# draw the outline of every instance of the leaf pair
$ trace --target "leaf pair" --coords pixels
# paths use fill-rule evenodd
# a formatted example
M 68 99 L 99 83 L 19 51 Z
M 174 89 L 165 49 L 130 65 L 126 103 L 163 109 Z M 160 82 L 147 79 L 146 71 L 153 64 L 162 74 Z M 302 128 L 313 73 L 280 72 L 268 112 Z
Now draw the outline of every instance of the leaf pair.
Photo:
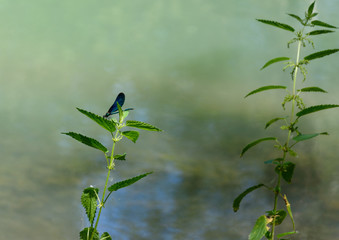
M 325 50 L 313 53 L 304 57 L 304 60 L 309 61 L 324 57 L 335 53 L 339 51 L 339 49 L 327 49 L 329 50 Z M 259 70 L 262 70 L 267 67 L 273 64 L 278 62 L 285 61 L 289 60 L 291 58 L 285 57 L 276 57 L 278 58 L 274 58 L 265 63 L 263 67 Z M 309 34 L 313 33 L 314 36 L 317 32 L 319 34 L 321 33 L 319 32 L 324 33 L 329 30 L 325 30 L 321 31 L 320 30 L 309 33 Z
M 265 138 L 261 138 L 254 141 L 246 145 L 243 149 L 240 156 L 241 157 L 251 148 L 262 142 L 267 141 L 277 141 L 277 138 L 275 137 L 267 137 Z M 321 132 L 323 133 L 307 134 L 300 134 L 293 138 L 294 141 L 298 142 L 307 140 L 315 137 L 319 135 L 328 135 L 328 133 L 326 132 Z M 273 119 L 269 122 L 273 122 L 273 120 L 277 121 L 281 119 L 279 118 L 275 118 L 277 119 Z M 339 105 L 338 106 L 339 108 Z
M 109 120 L 106 118 L 99 116 L 95 114 L 79 108 L 76 109 L 88 117 L 107 130 L 111 132 L 114 132 L 116 129 L 116 125 L 117 123 L 113 120 Z M 127 120 L 126 122 L 126 126 L 132 127 L 144 130 L 153 131 L 160 131 L 162 130 L 150 124 L 138 121 L 131 120 Z
M 334 29 L 337 27 L 319 20 L 313 20 L 310 25 L 308 22 L 318 14 L 313 12 L 315 3 L 315 1 L 309 6 L 308 10 L 305 14 L 305 20 L 294 14 L 287 14 L 291 17 L 295 19 L 300 22 L 304 26 L 309 26 L 313 27 L 316 26 Z M 257 21 L 282 29 L 292 32 L 296 31 L 293 27 L 287 24 L 275 21 L 263 19 L 257 19 Z M 305 62 L 309 61 L 329 55 L 339 51 L 339 49 L 329 49 L 323 51 L 317 52 L 309 55 L 304 58 Z M 287 57 L 278 57 L 270 60 L 261 68 L 261 70 L 276 62 L 285 61 L 291 59 Z M 330 33 L 335 31 L 326 29 L 321 29 L 319 30 L 315 30 L 310 32 L 305 35 L 307 36 L 311 36 Z M 297 33 L 297 38 L 295 38 L 290 42 L 301 41 L 306 40 L 313 44 L 313 42 L 305 37 L 303 37 L 301 33 Z M 295 63 L 298 64 L 300 63 Z
M 93 225 L 99 200 L 98 194 L 99 190 L 98 188 L 90 187 L 85 189 L 84 188 L 81 198 L 81 202 L 83 206 L 84 207 L 89 221 L 91 225 L 92 228 L 94 226 Z M 103 202 L 102 204 L 105 204 L 110 194 L 114 191 L 116 191 L 122 188 L 126 187 L 135 183 L 141 179 L 152 173 L 153 172 L 147 172 L 149 173 L 142 174 L 138 176 L 122 181 L 116 183 L 112 185 L 108 188 L 109 194 Z
M 117 123 L 113 120 L 109 120 L 103 117 L 99 116 L 95 114 L 79 108 L 76 109 L 84 114 L 95 122 L 102 127 L 112 133 L 116 130 L 116 125 Z M 107 154 L 108 149 L 95 139 L 85 136 L 81 134 L 72 132 L 66 133 L 61 133 L 69 136 L 82 143 L 86 145 L 97 149 Z M 138 121 L 126 120 L 126 126 L 140 129 L 150 131 L 160 131 L 162 130 L 150 124 Z M 125 131 L 120 133 L 127 138 L 135 143 L 139 136 L 139 132 L 135 131 Z
M 308 21 L 314 17 L 318 15 L 318 13 L 314 13 L 313 10 L 314 10 L 315 0 L 309 7 L 307 12 L 305 14 L 305 20 L 304 20 L 300 17 L 294 14 L 287 14 L 291 17 L 295 19 L 300 22 L 303 26 L 306 26 Z M 292 32 L 296 31 L 293 27 L 287 24 L 275 21 L 263 19 L 257 19 L 257 21 L 282 29 Z M 318 20 L 314 20 L 310 23 L 314 26 L 319 26 L 329 28 L 338 28 L 322 21 Z M 333 31 L 327 31 L 329 32 L 324 31 L 324 32 L 309 34 L 313 35 L 321 34 L 331 32 Z

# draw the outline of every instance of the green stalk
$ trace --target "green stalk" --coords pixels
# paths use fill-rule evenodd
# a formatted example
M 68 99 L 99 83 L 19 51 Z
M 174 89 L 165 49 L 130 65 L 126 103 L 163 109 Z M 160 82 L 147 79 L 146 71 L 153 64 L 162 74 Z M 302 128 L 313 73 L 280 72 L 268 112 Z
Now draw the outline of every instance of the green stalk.
M 302 42 L 299 39 L 298 44 L 297 54 L 296 61 L 296 68 L 294 72 L 293 81 L 293 87 L 292 91 L 293 97 L 292 102 L 291 113 L 290 122 L 290 126 L 291 126 L 294 120 L 295 99 L 296 89 L 296 84 L 299 60 L 300 58 L 300 51 Z M 273 210 L 274 214 L 275 213 L 277 209 L 277 203 L 278 197 L 280 193 L 281 183 L 281 173 L 280 171 L 275 189 L 274 207 Z M 288 150 L 289 143 L 292 132 L 291 128 L 288 133 L 288 134 L 283 154 L 283 157 L 281 163 L 282 165 L 286 158 L 286 154 Z M 271 240 L 274 240 L 275 228 L 275 217 L 274 215 L 271 233 Z
M 119 128 L 118 128 L 113 139 L 112 152 L 111 150 L 110 162 L 108 166 L 108 171 L 102 197 L 101 200 L 99 211 L 94 229 L 91 236 L 90 240 L 93 240 L 94 234 L 96 231 L 99 221 L 102 209 L 104 207 L 104 203 L 105 195 L 108 183 L 111 170 L 115 169 L 114 168 L 114 151 L 117 137 L 118 137 L 119 132 Z
M 276 187 L 275 188 L 275 192 L 274 205 L 273 212 L 275 213 L 277 209 L 277 202 L 280 191 L 281 177 L 281 172 L 279 172 L 279 174 Z M 272 232 L 271 237 L 270 239 L 272 240 L 274 239 L 275 229 L 275 216 L 274 214 L 272 227 L 271 234 Z M 286 152 L 284 152 L 284 158 L 283 156 L 284 161 L 286 156 Z
M 292 103 L 291 118 L 290 123 L 293 123 L 294 112 L 295 104 L 295 97 L 294 99 L 296 92 L 296 83 L 298 68 L 300 55 L 300 51 L 302 42 L 299 39 L 298 44 L 297 55 L 296 62 L 297 66 L 296 67 L 293 78 L 293 93 L 292 91 L 293 97 Z M 287 144 L 289 141 L 289 137 L 287 140 Z M 291 131 L 289 131 L 289 135 L 290 135 Z

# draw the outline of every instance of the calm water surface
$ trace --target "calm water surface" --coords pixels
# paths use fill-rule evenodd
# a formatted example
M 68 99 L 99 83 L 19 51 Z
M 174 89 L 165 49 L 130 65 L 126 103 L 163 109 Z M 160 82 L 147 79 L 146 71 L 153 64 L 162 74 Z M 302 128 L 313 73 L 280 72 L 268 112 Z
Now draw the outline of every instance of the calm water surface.
M 257 217 L 272 207 L 272 195 L 261 189 L 244 200 L 238 213 L 233 213 L 231 205 L 235 196 L 248 187 L 264 181 L 273 183 L 272 168 L 261 163 L 274 155 L 265 143 L 240 160 L 239 154 L 243 146 L 253 139 L 274 134 L 274 129 L 264 132 L 263 123 L 281 113 L 280 104 L 283 95 L 277 92 L 254 96 L 250 99 L 243 98 L 250 90 L 266 84 L 285 84 L 290 77 L 276 66 L 264 71 L 258 71 L 264 62 L 273 57 L 295 54 L 295 48 L 285 49 L 289 34 L 257 23 L 254 18 L 274 19 L 291 24 L 296 23 L 284 13 L 303 13 L 309 1 L 250 1 L 205 1 L 199 0 L 143 1 L 18 1 L 2 0 L 0 4 L 1 35 L 0 40 L 0 134 L 1 167 L 0 172 L 0 239 L 78 239 L 78 232 L 88 224 L 79 201 L 82 189 L 90 185 L 102 187 L 106 174 L 104 157 L 97 151 L 86 147 L 59 133 L 65 131 L 76 131 L 94 137 L 109 146 L 111 140 L 102 129 L 76 111 L 75 106 L 103 115 L 120 91 L 127 95 L 126 107 L 135 107 L 129 118 L 151 123 L 163 129 L 162 133 L 142 132 L 139 141 L 135 144 L 125 141 L 118 146 L 117 152 L 127 152 L 128 162 L 119 162 L 110 182 L 114 182 L 149 171 L 154 173 L 131 187 L 117 191 L 104 210 L 99 232 L 107 231 L 116 239 L 246 239 Z M 332 135 L 320 137 L 300 146 L 293 186 L 284 186 L 291 202 L 299 234 L 295 239 L 335 239 L 339 234 L 339 185 L 337 151 L 339 140 L 338 111 L 330 110 L 303 120 L 305 132 L 329 131 Z M 308 86 L 318 85 L 329 91 L 328 95 L 311 95 L 304 100 L 310 104 L 325 103 L 338 103 L 338 56 L 334 55 L 310 64 Z M 338 26 L 339 1 L 322 1 L 318 7 L 322 19 Z M 338 33 L 325 37 L 319 36 L 316 41 L 317 50 L 338 47 Z M 291 230 L 289 220 L 279 230 Z

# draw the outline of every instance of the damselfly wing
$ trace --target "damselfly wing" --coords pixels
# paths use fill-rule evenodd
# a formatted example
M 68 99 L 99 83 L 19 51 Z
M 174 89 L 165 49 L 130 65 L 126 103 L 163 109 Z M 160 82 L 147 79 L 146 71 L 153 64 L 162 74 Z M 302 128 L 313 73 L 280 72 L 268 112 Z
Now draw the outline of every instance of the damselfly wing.
M 122 107 L 125 101 L 125 94 L 121 92 L 122 93 L 119 93 L 116 99 L 113 104 L 109 109 L 107 112 L 107 113 L 102 117 L 107 118 L 111 115 L 119 113 L 117 103 L 119 103 L 120 107 Z M 123 111 L 133 110 L 133 108 L 126 108 L 128 109 L 124 109 Z

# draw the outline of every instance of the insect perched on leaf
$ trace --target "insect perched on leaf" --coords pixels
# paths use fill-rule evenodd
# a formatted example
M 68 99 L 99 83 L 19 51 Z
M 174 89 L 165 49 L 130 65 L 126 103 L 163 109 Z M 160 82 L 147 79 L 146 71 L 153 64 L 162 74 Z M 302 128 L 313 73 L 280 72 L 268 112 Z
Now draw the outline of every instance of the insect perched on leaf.
M 107 118 L 111 115 L 119 113 L 118 106 L 117 104 L 119 104 L 121 108 L 122 107 L 125 101 L 125 94 L 121 92 L 122 93 L 119 93 L 116 99 L 113 104 L 109 109 L 105 115 L 102 117 Z M 128 108 L 126 109 L 122 110 L 125 111 L 133 110 L 133 108 Z

